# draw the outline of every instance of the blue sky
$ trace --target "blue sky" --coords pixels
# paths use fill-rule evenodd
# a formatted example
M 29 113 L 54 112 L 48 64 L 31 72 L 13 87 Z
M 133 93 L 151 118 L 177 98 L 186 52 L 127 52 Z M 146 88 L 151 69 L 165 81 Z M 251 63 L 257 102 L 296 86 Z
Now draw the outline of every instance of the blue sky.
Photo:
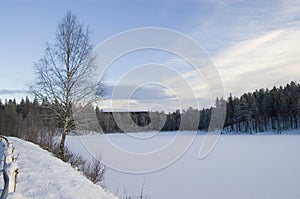
M 300 66 L 300 2 L 292 0 L 267 0 L 263 1 L 223 0 L 186 0 L 144 1 L 88 0 L 84 1 L 32 0 L 1 0 L 0 5 L 0 25 L 1 29 L 0 44 L 0 67 L 1 71 L 0 88 L 0 99 L 25 97 L 26 85 L 34 80 L 33 64 L 43 55 L 46 41 L 52 43 L 57 24 L 69 9 L 78 15 L 79 20 L 89 26 L 92 32 L 92 43 L 96 45 L 115 34 L 132 28 L 153 27 L 169 28 L 184 33 L 202 45 L 217 67 L 223 82 L 226 93 L 237 95 L 260 88 L 270 87 L 274 85 L 283 85 L 293 80 L 299 82 Z M 194 69 L 175 56 L 162 52 L 149 50 L 130 54 L 114 63 L 107 72 L 106 80 L 108 85 L 108 97 L 115 85 L 126 72 L 138 65 L 150 63 L 159 63 L 166 64 L 178 71 L 180 75 L 188 80 L 202 106 L 207 106 L 213 104 L 203 80 L 196 78 Z M 133 96 L 133 101 L 131 109 L 147 109 L 157 105 L 166 106 L 166 111 L 179 107 L 176 103 L 172 105 L 168 99 L 177 95 L 167 89 L 156 85 L 139 88 Z M 176 77 L 165 75 L 164 82 L 175 82 L 173 86 L 178 88 L 177 92 L 184 93 L 186 89 L 181 88 L 180 81 L 176 81 Z M 128 107 L 128 100 L 121 97 L 115 100 L 115 109 L 123 109 Z M 154 104 L 143 98 L 154 95 L 157 100 Z M 101 106 L 110 110 L 110 101 L 106 100 Z M 126 87 L 133 86 L 129 81 L 120 86 Z M 158 70 L 151 75 L 159 76 L 161 71 Z M 190 94 L 186 93 L 186 99 Z

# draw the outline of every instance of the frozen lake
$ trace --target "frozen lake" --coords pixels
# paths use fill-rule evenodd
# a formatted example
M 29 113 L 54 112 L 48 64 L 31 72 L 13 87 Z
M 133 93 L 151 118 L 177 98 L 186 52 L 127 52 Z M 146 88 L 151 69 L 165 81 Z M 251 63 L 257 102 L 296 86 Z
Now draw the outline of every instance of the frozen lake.
M 168 166 L 153 172 L 141 174 L 135 174 L 123 172 L 108 168 L 105 177 L 105 182 L 106 187 L 110 192 L 115 193 L 120 196 L 125 192 L 129 195 L 138 196 L 142 188 L 145 196 L 152 199 L 160 198 L 169 199 L 179 199 L 183 198 L 196 199 L 200 198 L 219 199 L 254 199 L 264 199 L 268 198 L 277 199 L 287 198 L 292 199 L 296 199 L 300 198 L 300 135 L 222 135 L 212 152 L 205 159 L 199 159 L 198 154 L 205 135 L 197 135 L 188 150 L 177 160 Z M 137 138 L 123 134 L 99 135 L 75 136 L 69 136 L 67 140 L 67 144 L 72 151 L 79 153 L 89 159 L 91 154 L 86 150 L 85 146 L 89 145 L 95 153 L 104 151 L 101 139 L 108 139 L 116 146 L 132 153 L 142 153 L 146 154 L 169 146 L 168 144 L 174 140 L 174 133 L 166 132 L 148 137 L 149 134 L 142 134 Z M 137 162 L 131 159 L 126 159 L 117 157 L 120 161 L 120 168 L 125 160 L 129 164 L 143 166 L 147 167 L 148 162 L 144 161 Z M 176 138 L 184 142 L 193 135 L 189 132 L 180 132 Z

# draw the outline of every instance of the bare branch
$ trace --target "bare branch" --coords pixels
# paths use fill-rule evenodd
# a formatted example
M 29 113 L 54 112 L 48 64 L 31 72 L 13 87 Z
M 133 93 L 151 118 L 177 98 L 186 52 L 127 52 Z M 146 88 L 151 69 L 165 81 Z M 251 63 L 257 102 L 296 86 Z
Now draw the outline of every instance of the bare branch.
M 54 44 L 47 44 L 44 57 L 41 58 L 35 65 L 37 79 L 35 84 L 31 89 L 32 93 L 40 100 L 47 98 L 53 106 L 51 107 L 58 118 L 63 118 L 64 129 L 62 137 L 61 148 L 61 152 L 63 153 L 64 142 L 66 136 L 73 126 L 72 121 L 73 115 L 72 108 L 74 104 L 80 104 L 85 98 L 92 100 L 100 87 L 92 83 L 95 66 L 94 62 L 96 58 L 91 56 L 92 46 L 90 43 L 90 30 L 78 21 L 76 16 L 70 10 L 63 18 L 58 25 Z

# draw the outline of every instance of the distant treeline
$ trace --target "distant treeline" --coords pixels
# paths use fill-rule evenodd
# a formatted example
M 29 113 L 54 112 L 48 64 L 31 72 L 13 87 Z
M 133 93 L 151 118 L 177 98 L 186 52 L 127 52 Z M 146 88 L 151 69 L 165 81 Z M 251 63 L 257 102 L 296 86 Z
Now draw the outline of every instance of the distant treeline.
M 255 132 L 274 131 L 281 132 L 282 130 L 297 129 L 299 128 L 300 120 L 300 85 L 293 82 L 283 87 L 281 86 L 278 88 L 274 87 L 270 90 L 266 89 L 267 90 L 261 89 L 251 93 L 243 94 L 240 98 L 234 98 L 230 96 L 227 101 L 227 114 L 225 128 L 227 131 L 248 132 Z
M 270 131 L 280 132 L 284 130 L 295 129 L 299 129 L 300 119 L 300 85 L 292 82 L 283 87 L 273 87 L 271 90 L 267 89 L 261 89 L 251 93 L 246 93 L 238 98 L 230 95 L 227 100 L 221 99 L 216 99 L 216 106 L 222 106 L 226 105 L 226 116 L 223 133 L 230 132 L 246 132 L 250 133 Z M 199 116 L 200 118 L 198 129 L 201 130 L 207 131 L 210 123 L 212 111 L 216 107 L 206 108 L 207 109 L 197 110 L 191 108 L 181 111 L 177 110 L 171 113 L 155 112 L 135 112 L 130 114 L 135 123 L 140 126 L 146 126 L 151 122 L 149 115 L 152 114 L 154 118 L 163 118 L 166 114 L 166 120 L 161 130 L 165 131 L 184 130 L 196 130 L 187 124 L 189 122 L 184 122 L 185 126 L 180 126 L 182 115 L 186 115 L 185 119 L 190 120 L 190 124 L 194 122 L 193 120 Z M 113 117 L 113 113 L 109 112 L 101 112 L 97 107 L 96 112 L 102 128 L 105 132 L 121 132 Z
M 42 142 L 52 142 L 52 139 L 47 139 L 53 136 L 62 125 L 57 117 L 56 119 L 53 109 L 48 108 L 51 106 L 48 102 L 44 101 L 40 104 L 36 99 L 31 102 L 27 96 L 24 101 L 23 98 L 20 103 L 16 103 L 15 99 L 11 100 L 7 100 L 3 104 L 0 99 L 0 134 L 8 136 L 13 136 L 28 140 L 41 145 L 41 146 L 51 144 Z
M 295 129 L 299 129 L 300 121 L 300 85 L 292 82 L 285 86 L 275 87 L 271 89 L 261 89 L 251 93 L 246 93 L 239 97 L 234 97 L 230 95 L 228 99 L 216 99 L 216 106 L 226 107 L 226 116 L 223 133 L 232 132 L 244 132 L 251 133 L 269 131 L 274 131 L 279 133 L 284 130 Z M 46 99 L 40 103 L 36 100 L 31 101 L 27 97 L 18 103 L 14 100 L 6 100 L 4 103 L 0 101 L 0 134 L 15 136 L 28 140 L 36 142 L 42 142 L 43 138 L 51 136 L 58 132 L 62 127 L 62 123 L 60 119 L 55 117 L 55 111 L 53 107 Z M 217 108 L 215 107 L 198 110 L 191 108 L 184 110 L 177 110 L 171 113 L 157 112 L 139 112 L 123 113 L 115 114 L 122 117 L 122 114 L 129 114 L 132 120 L 137 127 L 137 131 L 142 128 L 146 131 L 160 130 L 164 131 L 187 130 L 202 130 L 207 131 L 209 127 L 212 111 Z M 122 132 L 122 128 L 117 124 L 112 112 L 104 112 L 97 106 L 95 110 L 101 128 L 105 133 Z M 200 116 L 200 120 L 196 119 Z

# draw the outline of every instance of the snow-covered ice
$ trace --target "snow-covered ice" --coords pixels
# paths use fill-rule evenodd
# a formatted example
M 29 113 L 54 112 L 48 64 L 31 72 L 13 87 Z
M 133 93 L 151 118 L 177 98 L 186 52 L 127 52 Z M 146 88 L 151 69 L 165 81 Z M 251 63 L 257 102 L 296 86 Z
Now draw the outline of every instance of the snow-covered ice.
M 78 172 L 73 169 L 70 165 L 54 157 L 48 152 L 40 148 L 40 147 L 29 142 L 24 141 L 17 138 L 8 138 L 12 141 L 15 148 L 15 155 L 17 159 L 19 170 L 17 181 L 16 193 L 10 196 L 10 198 L 22 198 L 39 199 L 43 198 L 52 199 L 82 199 L 84 198 L 88 199 L 92 198 L 109 199 L 117 198 L 99 186 L 95 185 Z
M 105 176 L 105 182 L 107 189 L 113 193 L 122 193 L 125 189 L 128 195 L 138 195 L 144 183 L 144 193 L 152 199 L 162 198 L 167 199 L 180 199 L 184 198 L 195 199 L 201 198 L 218 199 L 280 199 L 284 198 L 295 199 L 300 199 L 300 135 L 274 135 L 265 133 L 258 135 L 222 135 L 219 141 L 212 152 L 205 159 L 199 160 L 198 155 L 199 151 L 204 135 L 197 135 L 193 143 L 186 153 L 174 163 L 167 167 L 154 172 L 143 174 L 133 174 L 121 172 L 112 169 L 108 169 Z M 101 139 L 109 138 L 111 142 L 124 149 L 130 151 L 144 153 L 158 149 L 164 146 L 171 141 L 174 133 L 163 133 L 150 139 L 136 139 L 125 134 L 74 136 L 67 137 L 67 143 L 70 149 L 81 154 L 89 160 L 90 154 L 85 150 L 86 144 L 95 147 L 94 151 L 101 151 L 101 145 L 97 144 Z M 187 136 L 192 136 L 187 132 L 183 132 L 178 134 L 184 139 Z M 130 162 L 133 164 L 143 164 L 143 162 Z

